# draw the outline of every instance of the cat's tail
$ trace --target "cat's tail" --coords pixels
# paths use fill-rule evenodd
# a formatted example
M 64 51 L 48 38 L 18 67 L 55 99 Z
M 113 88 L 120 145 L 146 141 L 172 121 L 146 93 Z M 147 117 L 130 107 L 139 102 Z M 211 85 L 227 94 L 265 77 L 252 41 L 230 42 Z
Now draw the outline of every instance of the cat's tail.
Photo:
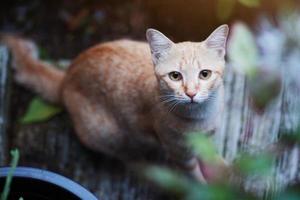
M 48 63 L 42 61 L 38 59 L 38 50 L 35 44 L 28 40 L 22 39 L 18 37 L 10 35 L 1 35 L 1 41 L 10 49 L 12 56 L 12 61 L 11 65 L 15 70 L 15 80 L 22 85 L 32 90 L 40 95 L 47 100 L 53 103 L 61 104 L 61 89 L 63 80 L 65 75 L 64 71 L 60 70 Z

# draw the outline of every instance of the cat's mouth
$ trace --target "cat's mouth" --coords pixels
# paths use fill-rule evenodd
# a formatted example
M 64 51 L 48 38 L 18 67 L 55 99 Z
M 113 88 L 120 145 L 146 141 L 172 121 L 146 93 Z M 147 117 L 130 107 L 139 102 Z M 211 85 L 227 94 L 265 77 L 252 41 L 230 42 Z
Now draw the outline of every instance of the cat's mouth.
M 199 103 L 195 101 L 191 101 L 186 104 L 193 106 L 194 105 L 198 105 Z
M 189 103 L 192 104 L 199 104 L 199 102 L 195 101 L 197 100 L 191 99 Z
M 186 100 L 186 104 L 193 105 L 198 105 L 206 101 L 205 99 L 201 100 L 197 99 L 192 99 L 187 101 Z
M 185 100 L 187 101 L 183 101 L 182 104 L 183 105 L 197 105 L 201 103 L 201 102 L 194 100 Z
M 183 103 L 176 108 L 179 108 L 175 110 L 179 111 L 194 111 L 201 107 L 201 103 L 200 103 L 196 101 L 187 101 Z

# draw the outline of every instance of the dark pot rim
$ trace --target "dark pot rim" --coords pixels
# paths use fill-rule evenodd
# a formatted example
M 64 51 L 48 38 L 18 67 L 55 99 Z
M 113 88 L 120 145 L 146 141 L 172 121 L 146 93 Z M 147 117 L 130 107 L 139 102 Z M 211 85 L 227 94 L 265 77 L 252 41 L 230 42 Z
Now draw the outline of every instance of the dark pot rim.
M 17 167 L 14 172 L 13 177 L 16 178 L 28 178 L 38 180 L 44 182 L 53 184 L 68 191 L 76 196 L 81 199 L 97 200 L 97 198 L 90 192 L 80 185 L 69 179 L 53 172 L 48 171 L 46 170 L 28 167 Z M 4 167 L 0 168 L 0 178 L 6 177 L 10 169 L 9 167 Z

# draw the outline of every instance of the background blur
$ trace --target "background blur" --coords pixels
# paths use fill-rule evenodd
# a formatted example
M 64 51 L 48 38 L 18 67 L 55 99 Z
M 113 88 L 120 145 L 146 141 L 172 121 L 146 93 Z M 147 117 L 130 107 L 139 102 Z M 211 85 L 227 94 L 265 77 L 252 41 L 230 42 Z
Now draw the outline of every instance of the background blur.
M 254 24 L 261 15 L 266 15 L 271 17 L 279 10 L 283 10 L 288 7 L 293 8 L 297 7 L 296 0 L 261 0 L 259 6 L 247 6 L 241 3 L 237 0 L 45 0 L 41 1 L 37 0 L 2 0 L 0 10 L 0 30 L 20 33 L 37 41 L 39 45 L 47 50 L 52 58 L 72 58 L 85 48 L 102 41 L 111 40 L 124 37 L 134 39 L 145 40 L 145 30 L 149 27 L 156 28 L 164 33 L 168 36 L 176 41 L 182 41 L 186 40 L 197 41 L 203 40 L 213 30 L 222 23 L 230 23 L 239 20 L 245 21 L 250 24 Z M 247 2 L 257 2 L 260 0 L 248 0 Z
M 150 27 L 158 29 L 176 42 L 185 41 L 202 41 L 219 25 L 225 23 L 231 25 L 237 21 L 242 21 L 249 25 L 254 33 L 259 27 L 261 17 L 267 17 L 276 27 L 278 13 L 299 9 L 300 5 L 299 0 L 39 0 L 2 0 L 0 8 L 0 32 L 12 32 L 30 38 L 38 44 L 42 58 L 48 60 L 72 59 L 85 49 L 100 42 L 122 38 L 128 38 L 145 41 L 145 30 Z M 64 112 L 60 112 L 49 120 L 38 120 L 34 123 L 22 124 L 20 120 L 30 108 L 36 97 L 32 92 L 14 83 L 9 73 L 8 80 L 3 90 L 5 98 L 1 99 L 0 91 L 0 110 L 7 110 L 7 131 L 0 134 L 0 165 L 9 165 L 9 150 L 16 147 L 20 150 L 20 165 L 42 168 L 51 170 L 71 178 L 83 185 L 101 199 L 108 200 L 123 199 L 130 200 L 167 199 L 157 194 L 157 190 L 137 178 L 120 162 L 99 154 L 92 152 L 81 145 L 75 135 L 68 114 Z M 226 158 L 232 160 L 240 149 L 245 150 L 249 142 L 251 151 L 254 144 L 260 146 L 276 141 L 282 130 L 294 128 L 294 116 L 299 116 L 298 111 L 293 106 L 300 105 L 300 87 L 294 90 L 294 82 L 285 81 L 285 92 L 280 94 L 280 100 L 277 107 L 270 109 L 268 113 L 258 114 L 249 107 L 247 86 L 248 87 L 247 77 L 238 75 L 230 71 L 225 78 L 226 91 L 227 117 L 224 121 L 224 137 L 220 137 L 220 142 L 218 147 Z M 286 180 L 283 184 L 294 181 L 294 177 L 300 177 L 300 165 L 298 161 L 299 149 L 295 149 L 294 154 L 289 152 L 285 154 L 284 161 L 276 160 L 278 165 L 274 172 L 279 181 Z M 290 43 L 292 47 L 284 44 L 286 52 L 296 49 L 297 54 L 293 54 L 290 65 L 295 67 L 289 71 L 285 70 L 274 70 L 284 77 L 291 77 L 298 81 L 298 76 L 291 76 L 298 70 L 300 38 L 297 34 Z M 266 42 L 255 35 L 255 41 L 259 43 L 259 48 L 279 41 L 277 28 L 270 35 L 266 25 L 264 32 L 270 40 Z M 240 46 L 250 46 L 251 40 L 243 34 Z M 275 57 L 282 61 L 281 54 L 277 56 L 266 53 L 262 57 L 268 59 Z M 246 60 L 247 54 L 241 51 L 240 60 Z M 258 98 L 262 92 L 255 87 Z M 257 79 L 265 81 L 266 74 Z M 296 23 L 299 28 L 298 32 L 300 37 L 300 23 Z M 284 34 L 292 32 L 289 28 Z M 264 85 L 255 79 L 258 85 Z M 278 63 L 286 68 L 285 63 Z M 271 51 L 274 46 L 270 45 Z M 285 170 L 290 168 L 294 170 Z

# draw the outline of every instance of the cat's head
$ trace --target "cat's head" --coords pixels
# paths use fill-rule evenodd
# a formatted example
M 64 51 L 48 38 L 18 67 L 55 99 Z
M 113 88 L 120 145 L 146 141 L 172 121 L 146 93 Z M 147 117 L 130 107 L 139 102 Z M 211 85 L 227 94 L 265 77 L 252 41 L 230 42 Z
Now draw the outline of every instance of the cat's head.
M 151 50 L 155 73 L 158 79 L 161 91 L 165 98 L 179 101 L 183 103 L 201 103 L 207 100 L 222 84 L 223 73 L 225 65 L 225 53 L 226 45 L 229 29 L 227 25 L 222 25 L 213 32 L 205 41 L 197 43 L 195 42 L 190 42 L 174 43 L 159 31 L 152 29 L 148 29 L 146 34 Z

